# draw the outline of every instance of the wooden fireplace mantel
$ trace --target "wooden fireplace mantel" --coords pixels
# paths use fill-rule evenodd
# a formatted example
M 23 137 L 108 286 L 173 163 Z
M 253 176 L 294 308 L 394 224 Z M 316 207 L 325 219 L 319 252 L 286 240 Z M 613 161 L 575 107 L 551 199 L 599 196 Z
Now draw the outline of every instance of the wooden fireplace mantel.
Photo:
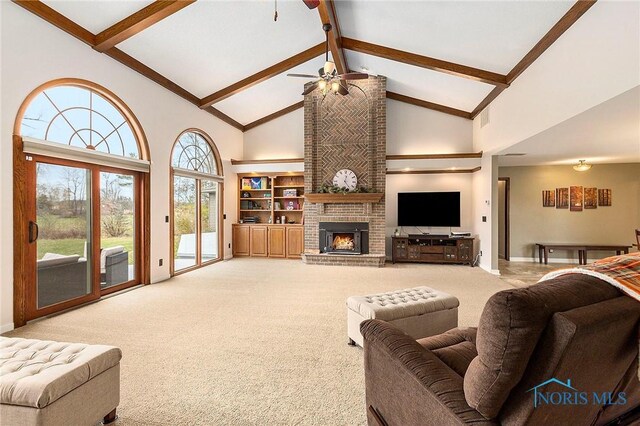
M 358 204 L 371 203 L 376 203 L 380 201 L 384 195 L 383 193 L 348 193 L 344 194 L 340 193 L 313 193 L 304 195 L 307 201 L 314 203 L 341 204 L 354 203 Z

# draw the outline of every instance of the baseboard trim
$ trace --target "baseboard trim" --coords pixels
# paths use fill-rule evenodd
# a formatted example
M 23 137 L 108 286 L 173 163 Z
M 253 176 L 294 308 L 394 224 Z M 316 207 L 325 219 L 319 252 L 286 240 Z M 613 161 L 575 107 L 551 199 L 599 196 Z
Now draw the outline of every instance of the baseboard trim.
M 151 280 L 150 284 L 157 284 L 168 280 L 172 277 L 169 275 L 168 275 L 152 280 Z
M 575 264 L 579 264 L 579 259 L 559 258 L 548 258 L 548 263 L 562 263 Z M 520 262 L 539 263 L 538 257 L 515 257 L 511 256 L 509 261 L 514 262 Z
M 491 268 L 481 264 L 478 264 L 478 267 L 483 270 L 493 275 L 499 276 L 500 274 L 501 276 L 499 269 L 491 269 Z
M 14 330 L 14 323 L 7 323 L 9 324 L 4 324 L 0 326 L 0 334 L 8 332 Z

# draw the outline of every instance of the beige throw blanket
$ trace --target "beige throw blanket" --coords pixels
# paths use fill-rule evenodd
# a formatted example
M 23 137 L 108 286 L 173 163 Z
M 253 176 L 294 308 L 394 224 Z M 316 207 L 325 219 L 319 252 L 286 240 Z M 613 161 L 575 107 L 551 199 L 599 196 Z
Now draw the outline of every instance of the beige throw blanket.
M 553 271 L 547 274 L 538 281 L 541 282 L 548 280 L 567 274 L 581 274 L 590 275 L 601 279 L 619 289 L 629 296 L 640 302 L 640 252 L 636 252 L 630 254 L 615 256 L 599 260 L 583 267 L 564 269 Z M 640 380 L 640 368 L 639 366 L 638 376 Z M 640 344 L 640 335 L 639 337 L 639 346 Z

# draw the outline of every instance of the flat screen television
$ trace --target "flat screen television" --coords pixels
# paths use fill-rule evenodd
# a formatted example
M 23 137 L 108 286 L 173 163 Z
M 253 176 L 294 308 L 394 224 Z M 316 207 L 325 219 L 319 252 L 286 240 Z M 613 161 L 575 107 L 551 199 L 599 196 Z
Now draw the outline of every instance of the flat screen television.
M 460 227 L 460 192 L 409 192 L 407 193 L 398 193 L 398 226 L 451 227 Z

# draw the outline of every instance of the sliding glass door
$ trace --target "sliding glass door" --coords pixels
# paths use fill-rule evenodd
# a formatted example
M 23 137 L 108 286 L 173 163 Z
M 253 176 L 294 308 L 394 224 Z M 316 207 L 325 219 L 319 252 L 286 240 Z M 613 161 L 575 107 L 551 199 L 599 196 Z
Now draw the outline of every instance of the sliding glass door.
M 117 173 L 101 171 L 100 176 L 100 223 L 101 227 L 100 236 L 100 289 L 105 289 L 117 286 L 135 280 L 136 276 L 136 220 L 137 214 L 135 190 L 135 175 L 121 171 Z
M 221 202 L 219 192 L 222 185 L 217 181 L 184 176 L 174 175 L 173 180 L 173 268 L 174 272 L 179 272 L 221 259 L 219 248 L 221 236 L 219 227 Z
M 220 207 L 219 186 L 218 182 L 210 180 L 201 180 L 200 203 L 201 239 L 201 256 L 202 262 L 206 262 L 216 260 L 220 257 L 219 253 L 219 221 L 220 223 L 219 213 Z
M 32 156 L 26 171 L 27 191 L 28 240 L 25 244 L 30 285 L 27 289 L 27 310 L 29 319 L 41 316 L 96 299 L 102 295 L 139 283 L 139 249 L 141 242 L 138 214 L 139 204 L 138 189 L 140 176 L 135 172 L 121 170 L 74 161 L 37 156 Z
M 174 270 L 178 271 L 196 266 L 198 263 L 198 257 L 197 236 L 198 232 L 197 199 L 197 180 L 193 178 L 180 176 L 174 176 L 173 181 L 173 191 L 174 207 L 173 212 L 174 224 L 173 239 L 174 243 L 173 252 L 173 260 Z
M 29 221 L 29 243 L 34 247 L 36 268 L 35 279 L 36 310 L 75 299 L 85 300 L 93 292 L 92 279 L 92 229 L 93 225 L 92 210 L 92 174 L 90 169 L 66 165 L 50 164 L 38 162 L 35 168 L 35 199 L 36 221 Z

